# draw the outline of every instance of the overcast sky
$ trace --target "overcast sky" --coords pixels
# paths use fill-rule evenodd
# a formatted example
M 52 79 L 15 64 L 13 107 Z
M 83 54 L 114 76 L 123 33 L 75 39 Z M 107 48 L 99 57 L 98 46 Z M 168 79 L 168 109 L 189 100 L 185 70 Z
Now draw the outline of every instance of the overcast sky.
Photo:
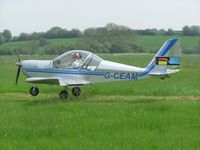
M 47 30 L 54 26 L 59 26 L 63 28 L 69 29 L 76 28 L 83 30 L 89 27 L 97 27 L 104 26 L 108 23 L 112 22 L 118 24 L 128 26 L 133 29 L 156 28 L 162 28 L 166 29 L 170 28 L 177 29 L 181 29 L 185 25 L 200 25 L 200 0 L 0 0 L 0 33 L 5 29 L 9 29 L 12 33 L 12 34 L 17 35 L 22 32 L 30 33 L 36 31 L 38 32 Z

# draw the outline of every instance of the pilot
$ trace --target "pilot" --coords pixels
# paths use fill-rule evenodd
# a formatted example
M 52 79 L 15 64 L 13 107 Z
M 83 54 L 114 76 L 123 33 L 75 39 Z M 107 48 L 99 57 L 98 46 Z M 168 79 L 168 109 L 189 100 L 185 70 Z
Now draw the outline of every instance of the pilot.
M 71 68 L 74 69 L 79 69 L 81 66 L 81 59 L 80 61 L 81 55 L 77 52 L 73 54 L 72 57 L 72 61 Z

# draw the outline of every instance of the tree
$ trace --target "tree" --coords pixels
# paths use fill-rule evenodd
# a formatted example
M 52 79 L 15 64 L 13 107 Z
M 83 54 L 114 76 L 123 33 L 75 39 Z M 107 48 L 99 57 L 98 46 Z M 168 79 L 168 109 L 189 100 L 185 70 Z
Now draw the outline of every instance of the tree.
M 188 27 L 190 26 L 184 26 L 182 30 L 183 34 L 183 35 L 188 36 L 195 36 L 200 35 L 200 27 L 198 26 L 194 26 Z
M 52 28 L 45 33 L 44 37 L 49 39 L 58 38 L 62 38 L 66 37 L 67 33 L 67 30 L 63 29 L 59 27 L 54 27 Z
M 184 26 L 182 30 L 183 34 L 183 35 L 188 36 L 186 35 L 191 35 L 191 30 L 189 26 Z
M 200 35 L 200 26 L 191 26 L 191 30 L 193 35 L 198 36 L 196 35 Z
M 29 34 L 25 33 L 21 33 L 17 39 L 17 41 L 24 41 L 29 39 Z
M 175 34 L 175 31 L 173 29 L 169 28 L 166 32 L 165 35 L 166 35 L 170 36 Z
M 88 28 L 86 29 L 85 29 L 83 33 L 84 35 L 85 36 L 90 37 L 98 35 L 97 34 L 96 28 Z
M 0 33 L 0 45 L 4 43 L 5 41 L 5 39 L 2 33 Z
M 130 28 L 122 25 L 118 25 L 113 23 L 109 23 L 104 27 L 108 30 L 106 31 L 115 30 L 129 30 Z
M 34 32 L 30 34 L 29 39 L 32 40 L 36 40 L 41 38 L 44 34 L 45 33 L 42 33 Z
M 165 35 L 166 33 L 165 29 L 161 29 L 156 32 L 160 35 Z
M 157 29 L 146 29 L 144 30 L 137 30 L 137 33 L 140 35 L 156 35 L 157 33 Z
M 121 52 L 122 53 L 124 49 L 123 46 L 125 46 L 120 43 L 112 43 L 110 51 L 112 53 L 120 53 Z
M 69 38 L 73 38 L 80 37 L 82 33 L 81 32 L 80 30 L 76 29 L 72 29 L 72 30 L 67 32 L 67 37 Z
M 7 42 L 11 41 L 12 37 L 11 32 L 9 30 L 5 29 L 3 32 L 3 36 L 5 40 L 5 42 Z
M 12 42 L 16 42 L 18 39 L 18 37 L 17 36 L 13 36 L 12 41 Z

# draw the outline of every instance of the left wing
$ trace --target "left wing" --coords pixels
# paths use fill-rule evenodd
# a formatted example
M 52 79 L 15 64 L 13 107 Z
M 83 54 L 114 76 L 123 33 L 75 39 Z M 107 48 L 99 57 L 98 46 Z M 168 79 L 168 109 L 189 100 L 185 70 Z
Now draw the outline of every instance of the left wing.
M 88 84 L 92 83 L 86 80 L 80 79 L 63 78 L 49 77 L 48 77 L 30 77 L 32 78 L 27 78 L 26 81 L 32 83 L 50 84 L 59 84 L 61 86 L 79 86 L 87 84 Z

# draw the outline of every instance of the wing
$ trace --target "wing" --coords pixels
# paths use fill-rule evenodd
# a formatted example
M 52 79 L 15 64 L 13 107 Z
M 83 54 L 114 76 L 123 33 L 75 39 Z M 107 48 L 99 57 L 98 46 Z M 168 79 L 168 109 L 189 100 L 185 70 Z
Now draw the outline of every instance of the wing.
M 154 71 L 149 73 L 149 75 L 154 76 L 168 76 L 169 75 L 177 72 L 181 70 L 176 70 L 168 69 L 165 71 Z
M 61 78 L 51 77 L 30 77 L 32 78 L 27 78 L 26 81 L 32 83 L 50 84 L 59 84 L 61 86 L 79 86 L 87 84 L 88 84 L 92 83 L 86 80 L 80 79 Z

